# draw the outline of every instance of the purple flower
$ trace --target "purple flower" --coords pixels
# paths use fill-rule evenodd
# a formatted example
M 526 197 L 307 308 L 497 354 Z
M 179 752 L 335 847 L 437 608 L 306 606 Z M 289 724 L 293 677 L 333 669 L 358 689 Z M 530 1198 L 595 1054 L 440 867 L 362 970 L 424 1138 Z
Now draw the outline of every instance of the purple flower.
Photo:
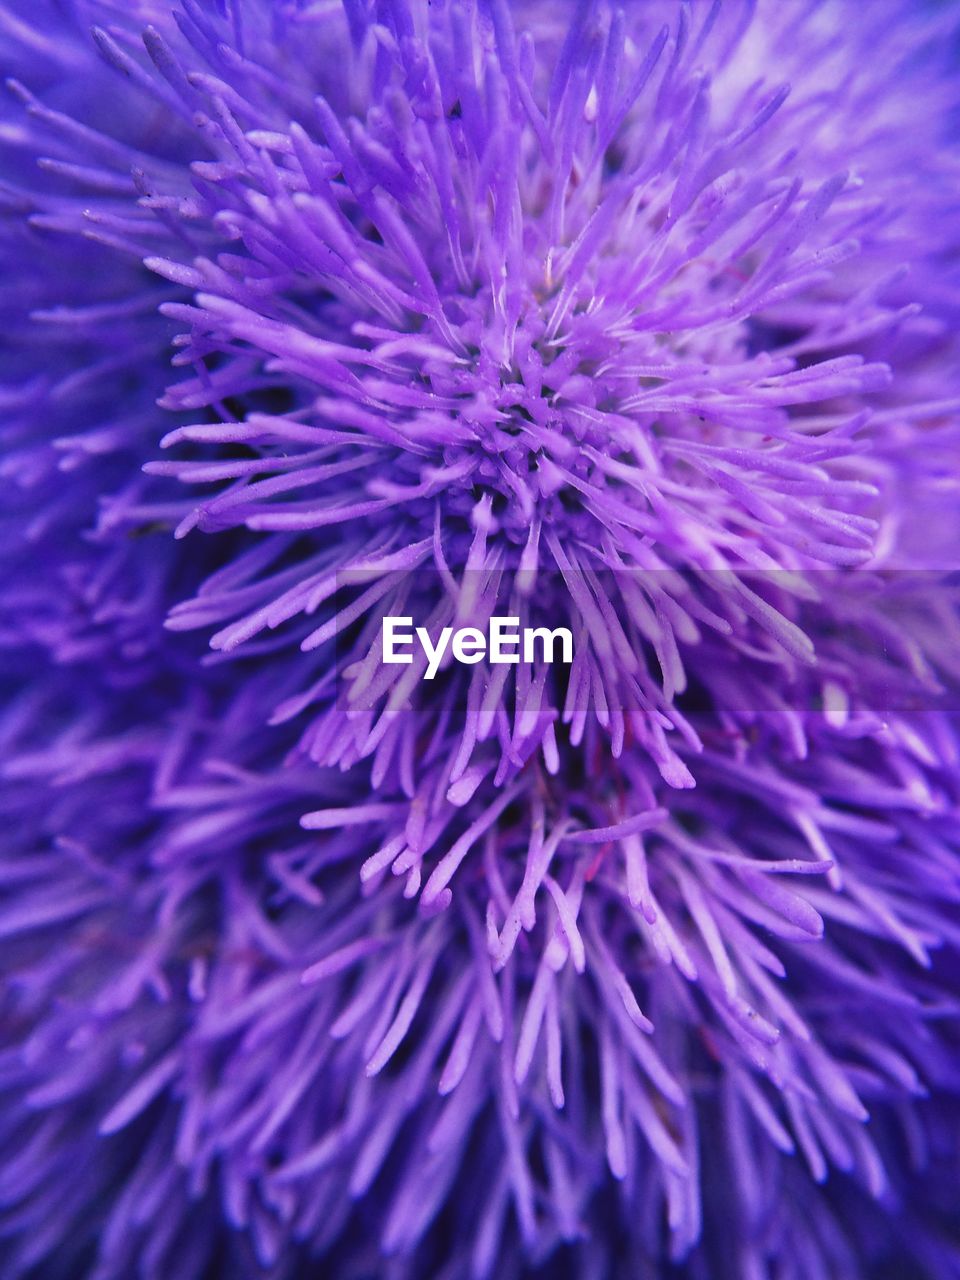
M 2 435 L 4 564 L 0 570 L 0 674 L 10 695 L 1 720 L 3 1047 L 0 1053 L 0 1251 L 13 1277 L 296 1277 L 681 1276 L 701 1280 L 960 1275 L 957 1229 L 960 768 L 957 585 L 960 268 L 955 6 L 748 3 L 611 5 L 399 0 L 298 3 L 6 2 L 0 24 L 12 91 L 4 114 Z M 381 662 L 382 618 L 408 615 L 431 634 L 504 616 L 574 634 L 573 661 L 505 666 Z

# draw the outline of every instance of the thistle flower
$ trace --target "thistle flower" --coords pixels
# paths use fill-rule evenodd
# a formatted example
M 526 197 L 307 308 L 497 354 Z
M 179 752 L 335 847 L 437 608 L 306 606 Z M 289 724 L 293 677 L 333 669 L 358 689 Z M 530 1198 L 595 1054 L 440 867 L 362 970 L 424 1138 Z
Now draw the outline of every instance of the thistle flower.
M 891 2 L 854 18 L 851 4 L 573 4 L 392 0 L 331 5 L 72 2 L 5 6 L 0 29 L 15 79 L 6 120 L 4 427 L 3 677 L 12 695 L 0 729 L 6 824 L 0 933 L 7 971 L 0 1127 L 15 1158 L 0 1179 L 0 1232 L 11 1276 L 483 1276 L 542 1274 L 765 1278 L 960 1274 L 956 1227 L 958 852 L 956 509 L 958 311 L 955 14 Z M 382 616 L 412 615 L 432 632 L 505 613 L 576 633 L 572 663 L 440 669 L 380 662 Z

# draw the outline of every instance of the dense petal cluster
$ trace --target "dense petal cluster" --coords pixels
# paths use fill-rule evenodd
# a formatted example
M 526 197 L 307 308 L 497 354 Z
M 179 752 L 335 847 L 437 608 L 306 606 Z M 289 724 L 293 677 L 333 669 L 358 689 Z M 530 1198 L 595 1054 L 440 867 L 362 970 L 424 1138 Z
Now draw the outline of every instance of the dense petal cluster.
M 851 2 L 446 0 L 177 0 L 5 0 L 0 31 L 10 90 L 0 121 L 0 321 L 9 340 L 0 358 L 0 681 L 0 960 L 8 977 L 0 1004 L 0 1251 L 4 1276 L 127 1280 L 384 1275 L 468 1280 L 527 1275 L 757 1280 L 960 1276 L 956 1183 L 960 1122 L 960 626 L 955 545 L 960 524 L 960 160 L 955 147 L 957 6 Z M 383 615 L 412 615 L 432 632 L 505 614 L 575 633 L 574 661 L 498 667 L 381 663 Z

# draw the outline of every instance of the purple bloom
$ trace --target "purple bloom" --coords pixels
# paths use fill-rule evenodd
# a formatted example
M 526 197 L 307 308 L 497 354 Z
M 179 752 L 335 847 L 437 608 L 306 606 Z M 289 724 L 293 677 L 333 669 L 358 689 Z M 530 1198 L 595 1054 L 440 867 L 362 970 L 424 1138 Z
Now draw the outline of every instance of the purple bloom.
M 6 973 L 0 1057 L 0 1254 L 13 1277 L 557 1276 L 769 1280 L 958 1275 L 960 770 L 957 585 L 960 269 L 955 6 L 831 3 L 637 4 L 390 0 L 319 3 L 6 0 L 0 36 L 14 78 L 4 116 L 2 436 L 2 640 L 0 951 Z M 574 660 L 502 666 L 381 662 L 381 620 L 389 614 L 439 632 L 505 615 L 575 635 Z

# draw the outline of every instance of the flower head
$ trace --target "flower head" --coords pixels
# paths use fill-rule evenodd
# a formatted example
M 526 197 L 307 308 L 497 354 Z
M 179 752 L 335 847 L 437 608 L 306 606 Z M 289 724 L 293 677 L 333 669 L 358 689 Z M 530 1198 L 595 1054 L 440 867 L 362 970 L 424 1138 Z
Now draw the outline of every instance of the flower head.
M 116 5 L 81 0 L 69 7 L 8 5 L 0 26 L 17 77 L 1 137 L 11 154 L 5 204 L 4 458 L 3 676 L 14 694 L 0 730 L 9 838 L 0 873 L 13 890 L 0 920 L 7 969 L 2 1133 L 21 1154 L 0 1182 L 11 1275 L 335 1275 L 666 1274 L 728 1278 L 875 1276 L 906 1258 L 932 1280 L 960 1273 L 948 1171 L 955 1159 L 960 766 L 956 725 L 957 189 L 952 12 L 887 2 L 854 23 L 850 4 L 418 3 Z M 431 632 L 505 613 L 576 634 L 572 662 L 466 667 L 382 664 L 381 618 L 409 614 Z

